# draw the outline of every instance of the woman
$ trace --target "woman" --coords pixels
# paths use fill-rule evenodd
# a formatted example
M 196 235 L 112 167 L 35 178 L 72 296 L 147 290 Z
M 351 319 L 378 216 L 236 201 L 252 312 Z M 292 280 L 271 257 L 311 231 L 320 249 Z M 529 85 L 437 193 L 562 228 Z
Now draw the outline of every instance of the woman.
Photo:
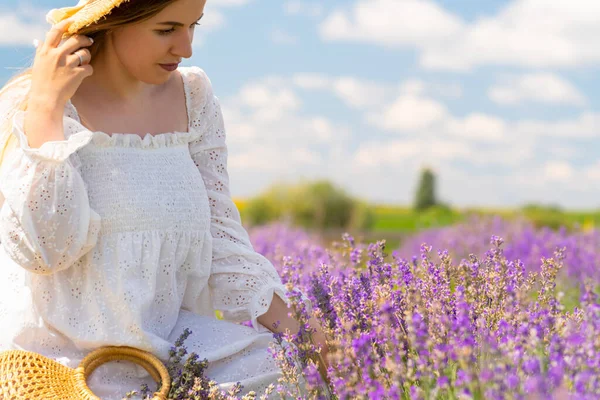
M 86 0 L 74 7 L 50 11 L 47 19 L 54 25 L 37 49 L 33 67 L 8 83 L 0 96 L 0 121 L 4 127 L 0 171 L 0 283 L 0 322 L 0 350 L 19 349 L 37 352 L 74 368 L 89 351 L 105 345 L 126 345 L 150 351 L 166 362 L 169 350 L 186 327 L 193 332 L 186 342 L 189 351 L 209 360 L 208 376 L 226 388 L 240 381 L 244 387 L 243 393 L 253 390 L 259 394 L 270 384 L 276 382 L 281 373 L 267 349 L 273 340 L 271 331 L 298 330 L 296 322 L 288 316 L 286 290 L 272 264 L 253 249 L 229 192 L 224 124 L 219 103 L 202 68 L 176 66 L 182 59 L 191 57 L 194 29 L 203 16 L 205 0 Z M 128 363 L 103 364 L 91 377 L 87 384 L 101 399 L 118 399 L 144 382 L 155 388 L 145 369 Z M 326 349 L 322 331 L 313 319 L 319 345 Z M 235 323 L 250 319 L 252 328 Z M 215 310 L 221 310 L 225 320 L 215 318 Z

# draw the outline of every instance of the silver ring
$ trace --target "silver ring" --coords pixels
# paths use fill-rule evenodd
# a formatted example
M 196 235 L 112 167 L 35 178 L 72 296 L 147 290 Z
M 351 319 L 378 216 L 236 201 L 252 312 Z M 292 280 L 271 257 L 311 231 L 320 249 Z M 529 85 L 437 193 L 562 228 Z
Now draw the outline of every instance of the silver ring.
M 79 66 L 83 65 L 83 58 L 81 54 L 77 54 L 79 58 L 80 61 Z

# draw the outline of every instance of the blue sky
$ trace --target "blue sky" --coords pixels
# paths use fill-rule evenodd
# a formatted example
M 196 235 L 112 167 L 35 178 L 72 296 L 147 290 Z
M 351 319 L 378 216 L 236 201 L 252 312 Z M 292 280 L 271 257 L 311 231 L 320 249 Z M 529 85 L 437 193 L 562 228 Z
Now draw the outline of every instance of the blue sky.
M 596 0 L 331 0 L 327 2 L 286 0 L 208 0 L 202 25 L 196 31 L 194 56 L 183 65 L 198 65 L 207 72 L 222 103 L 228 136 L 231 194 L 241 197 L 256 195 L 276 181 L 327 178 L 357 196 L 376 203 L 411 204 L 420 167 L 427 165 L 437 171 L 439 197 L 456 206 L 516 206 L 531 202 L 557 204 L 567 208 L 597 208 L 600 203 L 600 81 L 598 77 L 600 62 L 600 3 Z M 32 60 L 32 38 L 42 38 L 48 27 L 43 16 L 51 8 L 76 4 L 53 0 L 4 0 L 0 6 L 0 84 Z

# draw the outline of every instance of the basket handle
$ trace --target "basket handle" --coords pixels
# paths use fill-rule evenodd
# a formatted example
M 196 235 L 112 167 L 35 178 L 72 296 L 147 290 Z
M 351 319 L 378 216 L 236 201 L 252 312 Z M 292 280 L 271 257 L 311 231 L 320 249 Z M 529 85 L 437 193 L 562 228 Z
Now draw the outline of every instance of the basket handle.
M 171 379 L 168 371 L 162 361 L 152 354 L 146 351 L 128 346 L 105 346 L 90 352 L 81 362 L 76 370 L 77 374 L 81 376 L 82 380 L 80 389 L 84 391 L 93 398 L 96 398 L 85 383 L 87 379 L 98 366 L 105 363 L 117 360 L 123 360 L 135 363 L 143 367 L 153 378 L 157 383 L 161 385 L 160 391 L 154 393 L 153 400 L 166 400 L 170 389 Z

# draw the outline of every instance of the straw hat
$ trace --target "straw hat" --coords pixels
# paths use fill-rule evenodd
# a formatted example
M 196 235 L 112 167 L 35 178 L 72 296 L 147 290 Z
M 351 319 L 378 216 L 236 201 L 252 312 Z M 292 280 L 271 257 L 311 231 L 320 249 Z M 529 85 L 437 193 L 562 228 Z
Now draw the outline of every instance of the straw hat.
M 80 0 L 76 6 L 53 9 L 47 13 L 46 18 L 47 22 L 54 25 L 65 19 L 72 17 L 73 22 L 69 27 L 67 33 L 74 34 L 82 28 L 87 26 L 99 20 L 111 12 L 113 8 L 117 7 L 128 0 Z

